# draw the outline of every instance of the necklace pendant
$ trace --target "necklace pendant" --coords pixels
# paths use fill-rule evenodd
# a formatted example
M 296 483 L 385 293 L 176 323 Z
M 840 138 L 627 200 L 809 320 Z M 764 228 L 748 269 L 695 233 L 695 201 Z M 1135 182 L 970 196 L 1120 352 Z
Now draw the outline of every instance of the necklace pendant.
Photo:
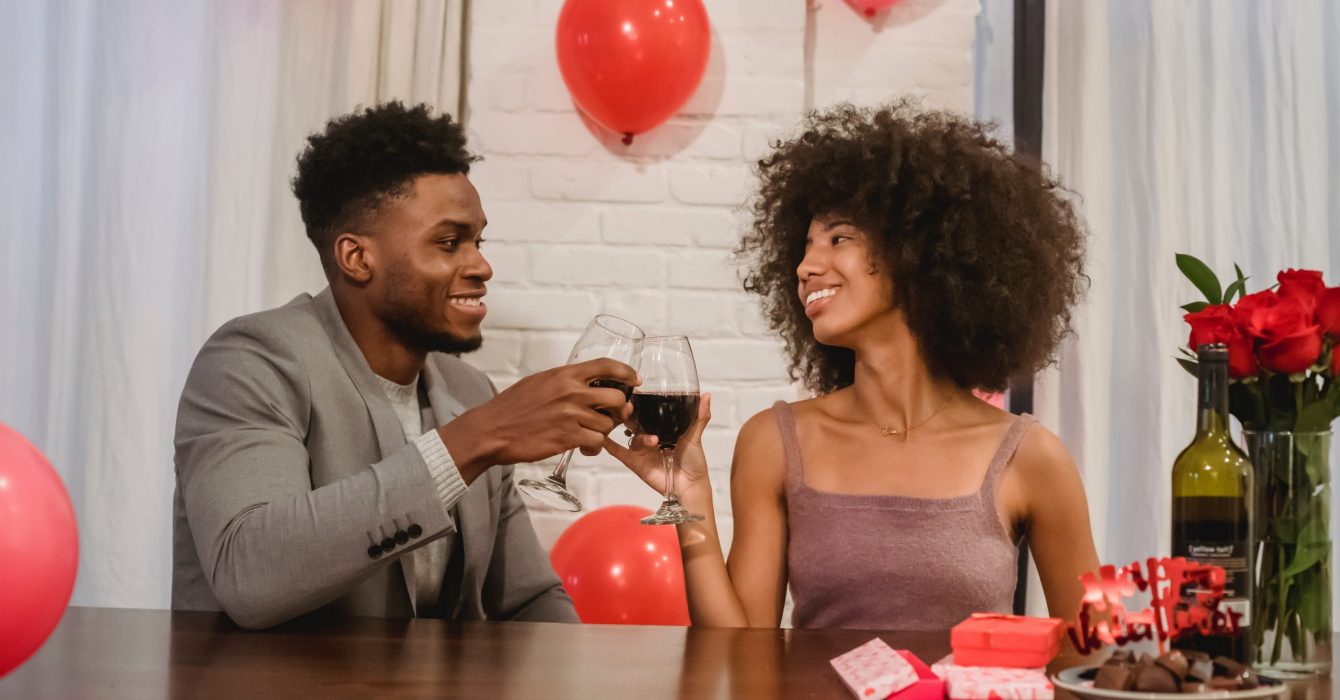
M 879 424 L 878 427 L 880 431 L 881 437 L 890 437 L 899 434 L 901 431 L 884 424 Z

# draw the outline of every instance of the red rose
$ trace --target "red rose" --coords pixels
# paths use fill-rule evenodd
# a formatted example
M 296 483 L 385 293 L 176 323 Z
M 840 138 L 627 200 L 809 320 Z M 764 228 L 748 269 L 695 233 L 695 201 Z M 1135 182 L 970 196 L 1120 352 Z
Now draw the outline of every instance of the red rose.
M 1273 305 L 1263 305 L 1250 310 L 1250 318 L 1246 326 L 1247 334 L 1260 343 L 1258 352 L 1261 364 L 1275 373 L 1290 374 L 1304 371 L 1317 362 L 1322 351 L 1322 335 L 1313 311 L 1305 302 L 1293 297 L 1279 297 Z
M 1241 297 L 1233 307 L 1233 314 L 1239 325 L 1245 328 L 1251 321 L 1252 313 L 1259 309 L 1266 308 L 1276 305 L 1280 300 L 1279 294 L 1270 289 Z
M 1188 344 L 1194 352 L 1201 344 L 1224 343 L 1228 345 L 1229 353 L 1229 371 L 1231 376 L 1238 379 L 1254 376 L 1258 373 L 1257 363 L 1252 353 L 1252 342 L 1236 321 L 1232 309 L 1226 305 L 1210 305 L 1198 312 L 1185 314 L 1184 318 L 1191 327 Z
M 1340 339 L 1340 287 L 1333 287 L 1322 290 L 1317 297 L 1317 320 L 1323 332 L 1329 335 L 1333 338 Z
M 1317 307 L 1317 297 L 1326 288 L 1320 271 L 1288 269 L 1277 274 L 1279 285 L 1278 296 L 1297 299 L 1307 308 L 1314 311 Z
M 1233 327 L 1231 307 L 1222 305 L 1208 305 L 1198 312 L 1185 314 L 1184 319 L 1191 327 L 1188 345 L 1194 351 L 1202 344 L 1221 342 L 1227 342 L 1227 329 Z

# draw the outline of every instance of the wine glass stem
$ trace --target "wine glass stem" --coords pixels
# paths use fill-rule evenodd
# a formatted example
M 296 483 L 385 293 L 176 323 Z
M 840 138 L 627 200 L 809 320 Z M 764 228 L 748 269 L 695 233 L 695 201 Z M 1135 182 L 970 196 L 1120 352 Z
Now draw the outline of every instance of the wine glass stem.
M 550 475 L 550 480 L 565 484 L 566 480 L 565 478 L 567 469 L 575 450 L 568 450 L 562 455 L 558 464 Z
M 660 450 L 660 454 L 665 473 L 665 491 L 663 495 L 667 501 L 677 501 L 675 482 L 676 473 L 675 456 L 675 451 L 673 447 L 667 448 L 663 446 Z

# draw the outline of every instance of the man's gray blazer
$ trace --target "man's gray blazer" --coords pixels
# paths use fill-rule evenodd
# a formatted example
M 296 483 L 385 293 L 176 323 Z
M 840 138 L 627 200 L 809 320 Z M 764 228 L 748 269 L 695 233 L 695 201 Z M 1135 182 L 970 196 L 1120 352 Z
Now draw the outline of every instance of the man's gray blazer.
M 321 616 L 413 617 L 413 558 L 402 555 L 438 537 L 463 535 L 463 571 L 459 586 L 447 581 L 446 590 L 459 590 L 459 600 L 445 602 L 456 619 L 516 619 L 576 622 L 574 609 L 541 548 L 513 482 L 513 467 L 493 467 L 471 484 L 457 504 L 459 523 L 437 496 L 425 462 L 415 444 L 406 442 L 396 414 L 341 318 L 329 288 L 315 298 L 304 294 L 280 308 L 238 318 L 222 326 L 203 346 L 189 374 L 180 402 L 175 440 L 173 609 L 222 610 L 244 628 L 264 628 L 316 610 Z M 454 357 L 430 352 L 422 374 L 437 422 L 444 423 L 495 394 L 487 377 Z M 398 536 L 404 543 L 378 555 L 379 544 Z

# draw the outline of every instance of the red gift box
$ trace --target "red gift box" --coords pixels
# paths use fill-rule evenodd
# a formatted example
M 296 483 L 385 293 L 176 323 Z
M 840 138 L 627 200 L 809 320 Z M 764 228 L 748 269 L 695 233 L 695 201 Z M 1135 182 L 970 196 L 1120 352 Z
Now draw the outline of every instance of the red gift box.
M 910 652 L 905 650 L 896 650 L 897 654 L 904 658 L 915 669 L 918 680 L 912 685 L 890 696 L 890 700 L 943 700 L 946 696 L 946 686 L 945 681 L 934 673 L 931 668 Z
M 1016 668 L 1037 668 L 1046 666 L 1059 652 L 1064 629 L 1062 620 L 1055 618 L 1036 618 L 1010 615 L 977 613 L 951 629 L 951 642 L 955 664 L 962 666 L 982 666 Z

